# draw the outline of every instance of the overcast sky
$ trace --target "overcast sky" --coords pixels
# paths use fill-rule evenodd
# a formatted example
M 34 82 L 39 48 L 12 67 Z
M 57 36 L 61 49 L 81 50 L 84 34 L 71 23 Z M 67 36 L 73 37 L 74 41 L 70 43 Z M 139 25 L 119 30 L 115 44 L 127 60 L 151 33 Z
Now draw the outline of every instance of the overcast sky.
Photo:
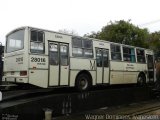
M 0 40 L 4 46 L 5 40 L 5 35 L 12 30 L 18 27 L 25 26 L 30 26 L 57 31 L 61 29 L 73 30 L 77 32 L 81 36 L 92 31 L 98 31 L 110 21 L 121 20 L 127 20 L 131 19 L 131 23 L 138 25 L 142 27 L 148 28 L 150 32 L 159 31 L 160 29 L 160 18 L 159 14 L 160 10 L 160 0 L 0 0 Z

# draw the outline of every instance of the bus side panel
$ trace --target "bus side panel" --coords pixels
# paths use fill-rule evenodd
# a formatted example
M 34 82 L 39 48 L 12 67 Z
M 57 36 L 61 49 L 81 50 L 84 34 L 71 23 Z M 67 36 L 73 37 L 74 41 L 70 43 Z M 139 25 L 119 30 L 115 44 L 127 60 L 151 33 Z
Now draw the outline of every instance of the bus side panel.
M 124 67 L 123 62 L 115 61 L 110 61 L 110 71 L 111 69 L 110 74 L 110 84 L 123 84 L 124 82 Z
M 75 83 L 76 77 L 79 72 L 77 69 L 77 71 L 73 70 L 70 70 L 70 75 L 69 86 L 74 87 L 75 85 Z
M 110 84 L 124 84 L 123 78 L 124 76 L 123 70 L 122 72 L 115 71 L 111 71 L 110 74 Z
M 33 69 L 29 70 L 29 83 L 34 85 L 37 86 L 45 88 L 49 87 L 48 86 L 48 70 L 38 70 Z
M 95 60 L 91 59 L 87 59 L 75 58 L 71 58 L 70 61 L 70 69 L 81 70 L 96 70 L 96 64 Z
M 133 71 L 135 72 L 131 71 L 126 72 L 128 71 L 124 71 L 124 83 L 126 84 L 133 83 L 137 83 L 137 76 L 138 72 L 137 72 Z
M 40 55 L 30 55 L 29 60 L 29 83 L 40 87 L 47 88 L 48 86 L 48 56 Z
M 138 74 L 137 69 L 137 63 L 126 62 L 122 63 L 124 64 L 124 83 L 128 84 L 129 83 L 137 83 L 137 72 Z
M 12 54 L 5 56 L 4 61 L 4 71 L 16 71 L 14 72 L 19 71 L 27 70 L 28 69 L 27 65 L 28 67 L 28 60 L 27 62 L 28 58 L 25 56 L 24 52 L 20 52 L 22 53 L 17 53 L 16 55 L 16 53 L 12 55 Z
M 71 58 L 70 61 L 70 70 L 71 68 L 70 75 L 70 86 L 74 86 L 75 84 L 75 80 L 77 75 L 80 71 L 85 70 L 89 72 L 90 72 L 90 73 L 92 77 L 92 85 L 95 85 L 96 83 L 96 63 L 94 59 L 87 59 L 75 58 Z
M 92 85 L 96 85 L 96 71 L 89 71 L 92 77 Z
M 5 55 L 4 62 L 4 70 L 5 74 L 4 75 L 4 79 L 9 82 L 28 83 L 28 74 L 25 75 L 26 76 L 22 76 L 20 75 L 20 71 L 26 71 L 28 73 L 28 59 L 26 55 L 23 51 L 21 51 L 16 53 L 7 53 L 9 54 Z
M 147 64 L 138 64 L 137 62 L 137 71 L 147 71 Z
M 40 55 L 30 55 L 29 59 L 30 65 L 29 63 L 29 68 L 30 68 L 33 69 L 31 68 L 36 69 L 48 69 L 48 56 Z

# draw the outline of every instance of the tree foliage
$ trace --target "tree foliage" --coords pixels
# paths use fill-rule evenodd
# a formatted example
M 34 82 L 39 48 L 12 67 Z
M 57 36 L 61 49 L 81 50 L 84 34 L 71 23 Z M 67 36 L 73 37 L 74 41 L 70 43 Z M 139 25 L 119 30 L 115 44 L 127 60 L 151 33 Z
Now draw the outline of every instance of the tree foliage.
M 127 45 L 131 45 L 135 46 L 148 48 L 148 44 L 147 44 L 149 36 L 149 33 L 147 29 L 141 29 L 137 26 L 134 25 L 130 23 L 130 20 L 128 21 L 121 20 L 119 21 L 112 22 L 112 21 L 107 25 L 102 28 L 101 31 L 97 32 L 93 32 L 90 34 L 86 34 L 85 36 L 98 39 L 105 40 L 113 42 L 127 44 Z
M 149 39 L 149 48 L 153 50 L 154 50 L 155 53 L 157 57 L 160 57 L 160 30 L 159 32 L 155 32 L 150 34 Z
M 150 44 L 150 48 L 153 49 L 158 50 L 156 49 L 160 47 L 160 30 L 159 32 L 155 32 L 150 34 L 149 42 Z

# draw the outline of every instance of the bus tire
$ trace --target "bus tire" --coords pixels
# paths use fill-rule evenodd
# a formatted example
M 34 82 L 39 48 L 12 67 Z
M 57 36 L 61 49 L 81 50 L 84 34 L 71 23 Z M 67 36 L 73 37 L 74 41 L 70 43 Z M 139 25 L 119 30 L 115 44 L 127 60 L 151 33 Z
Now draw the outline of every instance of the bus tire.
M 78 75 L 76 81 L 75 82 L 75 86 L 78 91 L 84 91 L 88 90 L 91 86 L 91 81 L 89 76 L 85 73 L 82 73 Z
M 144 86 L 146 83 L 146 77 L 144 73 L 140 73 L 138 76 L 137 81 L 138 86 Z

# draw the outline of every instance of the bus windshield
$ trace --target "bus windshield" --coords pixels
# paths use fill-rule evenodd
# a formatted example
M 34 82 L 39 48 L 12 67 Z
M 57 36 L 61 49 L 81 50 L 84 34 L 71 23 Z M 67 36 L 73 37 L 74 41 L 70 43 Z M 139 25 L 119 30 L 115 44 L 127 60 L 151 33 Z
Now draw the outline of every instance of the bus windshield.
M 12 52 L 23 49 L 24 47 L 24 29 L 20 30 L 19 30 L 15 32 L 14 32 L 7 36 L 6 51 L 7 53 Z

